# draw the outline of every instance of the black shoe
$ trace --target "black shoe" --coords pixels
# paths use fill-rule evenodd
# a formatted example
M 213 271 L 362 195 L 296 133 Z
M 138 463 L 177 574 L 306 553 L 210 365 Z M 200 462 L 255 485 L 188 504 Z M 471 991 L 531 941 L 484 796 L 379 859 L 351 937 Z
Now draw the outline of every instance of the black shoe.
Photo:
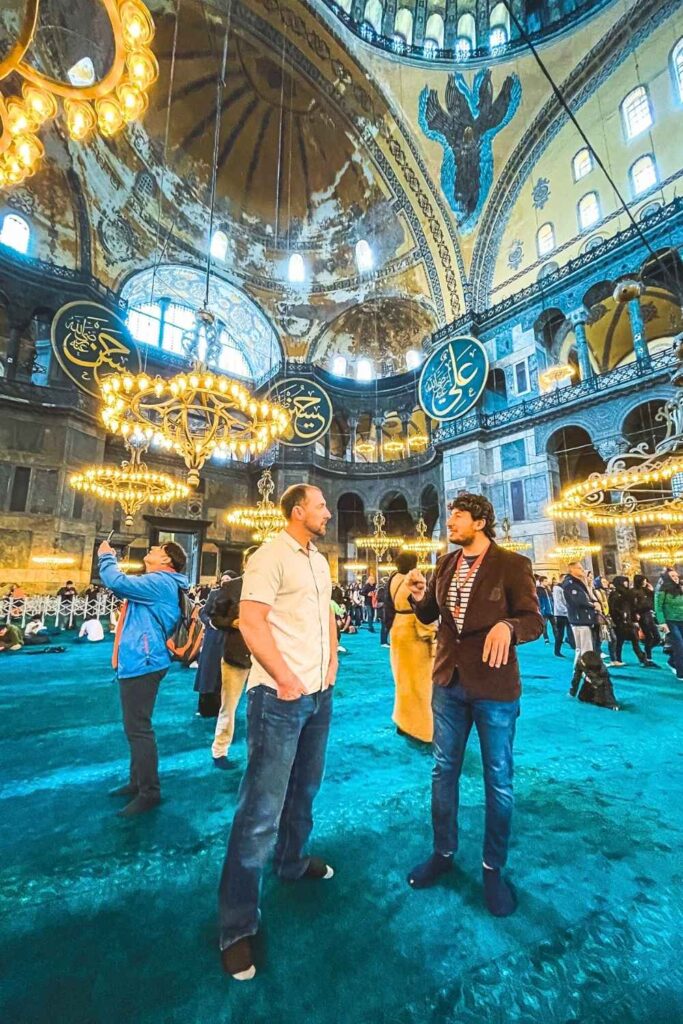
M 453 863 L 453 855 L 444 855 L 434 852 L 428 860 L 418 865 L 408 874 L 407 879 L 408 883 L 412 888 L 419 889 L 425 888 L 434 884 L 440 876 L 450 871 Z
M 144 797 L 138 794 L 134 799 L 121 810 L 117 812 L 117 816 L 126 817 L 131 817 L 146 813 L 152 810 L 160 804 L 161 800 L 160 796 L 152 797 Z
M 251 980 L 255 975 L 256 971 L 252 947 L 251 937 L 247 936 L 239 940 L 221 951 L 221 960 L 224 971 L 236 980 L 242 981 Z
M 485 902 L 489 911 L 495 917 L 505 917 L 510 915 L 516 910 L 517 904 L 516 895 L 512 886 L 502 878 L 500 869 L 491 869 L 482 867 Z
M 139 791 L 138 787 L 130 783 L 112 790 L 107 794 L 111 797 L 136 797 Z

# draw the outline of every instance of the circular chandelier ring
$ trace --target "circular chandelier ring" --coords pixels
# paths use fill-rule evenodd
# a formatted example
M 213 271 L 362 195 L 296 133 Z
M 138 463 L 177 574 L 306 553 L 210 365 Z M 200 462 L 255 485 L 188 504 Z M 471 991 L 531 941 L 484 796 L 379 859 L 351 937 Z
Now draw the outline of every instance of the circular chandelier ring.
M 27 0 L 23 23 L 19 33 L 19 37 L 7 56 L 0 63 L 0 81 L 11 73 L 18 69 L 29 47 L 34 36 L 38 18 L 39 0 Z

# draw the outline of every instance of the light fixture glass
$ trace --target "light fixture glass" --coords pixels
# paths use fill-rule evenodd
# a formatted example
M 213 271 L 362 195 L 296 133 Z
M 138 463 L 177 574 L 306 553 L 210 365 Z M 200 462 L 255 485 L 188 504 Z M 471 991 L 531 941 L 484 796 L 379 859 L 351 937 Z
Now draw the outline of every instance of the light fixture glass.
M 270 469 L 265 468 L 257 484 L 257 489 L 261 497 L 255 506 L 251 505 L 236 506 L 229 511 L 226 517 L 228 524 L 252 531 L 252 540 L 262 543 L 268 541 L 286 527 L 286 520 L 280 508 L 272 502 L 271 496 L 275 488 Z
M 306 276 L 306 271 L 304 261 L 302 255 L 298 253 L 292 253 L 289 258 L 288 265 L 288 280 L 292 283 L 299 284 L 305 282 Z

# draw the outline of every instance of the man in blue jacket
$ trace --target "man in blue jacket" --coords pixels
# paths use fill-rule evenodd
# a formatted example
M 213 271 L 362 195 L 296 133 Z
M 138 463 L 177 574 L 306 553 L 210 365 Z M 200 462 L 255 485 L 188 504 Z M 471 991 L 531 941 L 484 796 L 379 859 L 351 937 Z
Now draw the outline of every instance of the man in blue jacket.
M 152 715 L 159 685 L 172 661 L 166 642 L 174 631 L 180 616 L 180 589 L 188 589 L 189 583 L 185 575 L 186 553 L 177 543 L 169 542 L 151 548 L 144 559 L 145 576 L 129 577 L 119 570 L 114 549 L 105 540 L 98 549 L 100 579 L 116 596 L 126 600 L 117 626 L 112 663 L 118 674 L 124 728 L 130 748 L 130 781 L 111 795 L 132 797 L 130 802 L 118 814 L 127 817 L 149 811 L 160 802 L 157 747 L 152 722 Z
M 573 633 L 576 645 L 576 661 L 583 654 L 590 651 L 594 651 L 599 654 L 599 644 L 596 640 L 597 611 L 596 605 L 588 589 L 584 567 L 580 561 L 574 561 L 568 564 L 568 573 L 561 585 L 566 602 L 568 619 Z

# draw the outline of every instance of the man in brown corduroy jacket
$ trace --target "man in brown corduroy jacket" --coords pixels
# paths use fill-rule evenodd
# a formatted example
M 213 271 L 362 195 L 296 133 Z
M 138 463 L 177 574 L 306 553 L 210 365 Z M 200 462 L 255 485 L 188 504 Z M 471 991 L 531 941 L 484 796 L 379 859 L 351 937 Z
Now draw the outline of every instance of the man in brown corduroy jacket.
M 500 874 L 506 863 L 513 805 L 513 744 L 521 690 L 516 645 L 536 639 L 544 632 L 530 560 L 495 545 L 495 515 L 491 503 L 481 495 L 462 493 L 451 503 L 448 524 L 449 540 L 460 548 L 440 558 L 429 585 L 416 569 L 408 577 L 415 614 L 424 624 L 440 619 L 433 676 L 434 753 L 435 761 L 432 777 L 432 814 L 435 849 L 429 859 L 412 870 L 407 879 L 413 888 L 427 887 L 450 868 L 458 845 L 458 804 L 459 782 L 467 740 L 473 724 L 479 736 L 485 787 L 486 815 L 483 864 L 484 895 L 489 911 L 496 916 L 508 916 L 517 906 L 513 889 Z

